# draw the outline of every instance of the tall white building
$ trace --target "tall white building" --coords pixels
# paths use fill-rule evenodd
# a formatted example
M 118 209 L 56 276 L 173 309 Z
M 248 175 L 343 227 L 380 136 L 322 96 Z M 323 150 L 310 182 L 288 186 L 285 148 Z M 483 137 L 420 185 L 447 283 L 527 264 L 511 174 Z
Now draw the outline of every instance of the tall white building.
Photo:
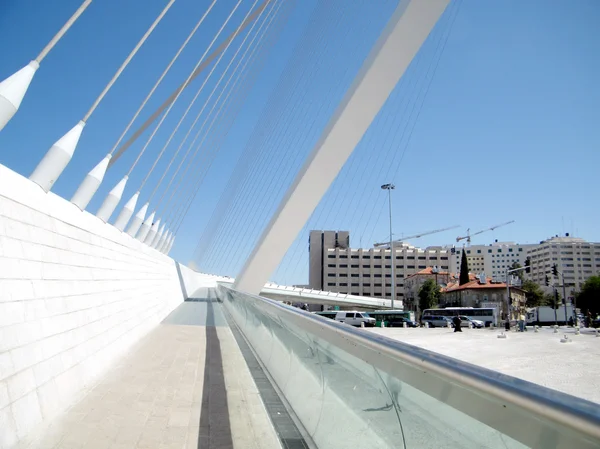
M 579 238 L 574 238 L 567 234 L 563 237 L 556 236 L 542 242 L 530 251 L 531 267 L 530 279 L 541 285 L 545 285 L 545 275 L 551 275 L 553 264 L 557 264 L 558 270 L 563 273 L 567 295 L 572 297 L 574 292 L 580 291 L 582 285 L 590 276 L 600 274 L 600 243 L 592 243 Z M 551 276 L 551 281 L 557 281 L 558 285 L 562 285 L 562 279 L 556 280 Z
M 309 284 L 311 288 L 328 291 L 366 296 L 390 298 L 392 285 L 391 272 L 392 255 L 389 248 L 350 248 L 348 231 L 311 231 L 309 239 Z M 394 247 L 395 278 L 395 295 L 397 300 L 402 300 L 404 296 L 404 278 L 428 267 L 437 266 L 446 272 L 449 268 L 450 249 L 439 247 L 418 248 L 404 243 Z
M 496 280 L 504 280 L 506 275 L 506 270 L 515 262 L 524 267 L 527 256 L 529 252 L 539 246 L 536 244 L 519 244 L 512 242 L 495 242 L 488 245 L 472 245 L 464 247 L 467 254 L 467 258 L 470 272 L 477 274 L 485 273 L 489 277 Z M 450 250 L 451 254 L 450 265 L 450 272 L 459 273 L 463 247 L 456 247 Z

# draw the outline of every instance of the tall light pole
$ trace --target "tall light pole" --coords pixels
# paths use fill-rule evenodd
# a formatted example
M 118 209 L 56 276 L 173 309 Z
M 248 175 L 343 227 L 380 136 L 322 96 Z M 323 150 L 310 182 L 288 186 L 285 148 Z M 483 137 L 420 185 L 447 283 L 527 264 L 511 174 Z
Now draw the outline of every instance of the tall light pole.
M 390 235 L 389 239 L 390 243 L 390 250 L 391 272 L 391 309 L 394 310 L 395 290 L 395 286 L 396 282 L 395 277 L 395 256 L 393 246 L 392 221 L 392 211 L 391 194 L 391 190 L 395 189 L 395 185 L 391 184 L 385 184 L 381 186 L 381 189 L 388 191 L 389 209 L 389 229 Z

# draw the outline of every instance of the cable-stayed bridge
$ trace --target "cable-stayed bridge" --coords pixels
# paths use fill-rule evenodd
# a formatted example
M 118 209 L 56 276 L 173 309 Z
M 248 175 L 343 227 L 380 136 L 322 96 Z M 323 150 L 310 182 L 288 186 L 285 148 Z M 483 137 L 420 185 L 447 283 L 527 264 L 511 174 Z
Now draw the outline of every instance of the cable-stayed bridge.
M 102 82 L 75 102 L 84 111 L 60 131 L 26 174 L 0 165 L 0 448 L 116 447 L 288 448 L 303 447 L 597 447 L 600 440 L 600 416 L 591 403 L 317 317 L 281 303 L 292 301 L 365 308 L 388 308 L 390 300 L 328 293 L 276 284 L 268 280 L 285 265 L 299 264 L 296 254 L 308 225 L 327 218 L 318 206 L 328 191 L 378 161 L 352 158 L 379 133 L 390 133 L 377 143 L 391 155 L 380 173 L 386 176 L 399 169 L 404 154 L 395 143 L 407 144 L 461 1 L 427 0 L 369 2 L 258 0 L 188 2 L 156 1 L 143 12 L 148 21 Z M 22 129 L 34 98 L 54 96 L 56 89 L 40 92 L 35 84 L 44 81 L 46 66 L 74 34 L 81 38 L 98 21 L 116 20 L 108 5 L 87 0 L 71 10 L 37 54 L 19 54 L 21 66 L 0 83 L 0 132 L 11 136 L 9 152 L 21 152 L 13 130 Z M 409 70 L 418 74 L 405 87 L 416 95 L 381 119 Z M 157 54 L 176 31 L 162 29 L 174 13 L 182 31 L 161 62 Z M 200 269 L 196 272 L 169 257 L 176 239 Z M 347 213 L 349 196 L 328 198 Z M 382 204 L 367 197 L 366 217 Z M 363 175 L 349 191 L 362 189 Z M 136 77 L 127 76 L 142 58 Z M 144 85 L 140 96 L 132 92 L 137 84 Z M 429 44 L 429 59 L 420 52 Z M 362 234 L 373 225 L 367 218 Z M 394 116 L 403 126 L 385 120 Z

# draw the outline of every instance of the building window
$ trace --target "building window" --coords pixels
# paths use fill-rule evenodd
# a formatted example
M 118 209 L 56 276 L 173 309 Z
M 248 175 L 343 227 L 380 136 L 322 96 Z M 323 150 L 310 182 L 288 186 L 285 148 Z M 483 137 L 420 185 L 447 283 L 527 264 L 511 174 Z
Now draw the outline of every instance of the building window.
M 416 267 L 413 265 L 407 265 L 407 269 L 413 269 Z
M 368 273 L 366 273 L 362 275 L 364 276 L 362 277 L 366 278 L 370 278 L 372 276 Z
M 443 266 L 440 268 L 444 269 L 448 269 L 448 266 Z
M 420 260 L 424 260 L 427 258 L 424 256 L 418 256 L 418 259 Z
M 392 258 L 389 256 L 385 256 L 385 259 L 389 259 L 388 260 Z
M 348 277 L 347 273 L 341 273 L 340 272 L 339 277 Z
M 357 255 L 351 255 L 351 258 L 353 259 L 357 259 L 360 257 Z
M 353 273 L 352 272 L 351 277 L 359 277 L 359 274 L 357 273 Z
M 334 273 L 328 273 L 328 277 L 334 277 L 337 275 Z
M 357 264 L 353 264 L 352 263 L 351 268 L 359 268 L 359 265 Z
M 349 266 L 346 264 L 341 264 L 340 263 L 339 268 L 346 268 Z
M 391 265 L 385 265 L 386 270 L 387 269 L 390 269 L 391 267 Z
M 349 257 L 346 255 L 339 255 L 339 258 L 342 259 L 346 259 Z
M 363 259 L 370 259 L 370 255 L 363 255 Z
M 329 283 L 326 285 L 331 286 L 336 286 L 336 283 Z
M 441 257 L 441 260 L 448 260 L 448 257 Z
M 337 266 L 334 264 L 328 264 L 327 266 L 330 268 L 334 268 Z
M 424 269 L 427 267 L 424 265 L 419 265 L 418 268 L 420 269 Z
M 346 286 L 349 284 L 345 283 L 339 283 L 339 286 Z
M 375 282 L 374 287 L 380 287 L 383 285 L 380 283 L 376 283 Z
M 361 284 L 357 283 L 351 283 L 351 286 L 358 286 Z
M 383 276 L 380 274 L 374 274 L 374 277 L 376 278 L 380 278 Z
M 337 256 L 333 255 L 328 255 L 329 260 L 330 259 L 333 259 Z
M 414 260 L 414 256 L 407 256 L 407 259 L 410 260 Z
M 467 254 L 470 254 L 472 252 L 469 250 L 467 250 Z
M 396 260 L 404 260 L 404 256 L 396 256 Z
M 352 292 L 351 295 L 358 296 L 360 296 L 360 293 L 358 292 Z
M 478 249 L 477 252 L 479 254 L 481 254 L 481 250 Z
M 372 285 L 369 283 L 363 283 L 363 287 L 369 287 Z
M 498 249 L 497 252 L 500 253 L 503 251 L 500 249 Z
M 513 252 L 513 249 L 511 248 L 508 249 L 509 252 Z
M 375 265 L 372 267 L 376 268 L 380 268 L 379 269 L 383 266 L 379 265 Z
M 492 253 L 492 250 L 490 249 L 488 249 L 488 253 Z
M 363 268 L 369 269 L 370 267 L 370 265 L 363 265 Z
M 376 255 L 375 254 L 374 259 L 381 259 L 381 256 L 380 255 Z
M 387 278 L 391 277 L 391 274 L 385 274 L 386 279 Z

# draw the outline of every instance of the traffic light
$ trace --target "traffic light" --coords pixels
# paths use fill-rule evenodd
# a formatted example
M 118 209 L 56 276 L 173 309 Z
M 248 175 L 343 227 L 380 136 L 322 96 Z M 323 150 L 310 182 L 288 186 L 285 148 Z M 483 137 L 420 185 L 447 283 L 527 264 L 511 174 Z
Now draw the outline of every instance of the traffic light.
M 545 285 L 548 286 L 550 285 L 550 280 L 548 275 L 546 275 L 545 278 Z
M 558 271 L 557 266 L 555 263 L 552 268 L 552 272 L 553 276 L 558 277 Z
M 526 273 L 530 273 L 531 261 L 529 257 L 527 257 L 525 261 L 525 271 Z

